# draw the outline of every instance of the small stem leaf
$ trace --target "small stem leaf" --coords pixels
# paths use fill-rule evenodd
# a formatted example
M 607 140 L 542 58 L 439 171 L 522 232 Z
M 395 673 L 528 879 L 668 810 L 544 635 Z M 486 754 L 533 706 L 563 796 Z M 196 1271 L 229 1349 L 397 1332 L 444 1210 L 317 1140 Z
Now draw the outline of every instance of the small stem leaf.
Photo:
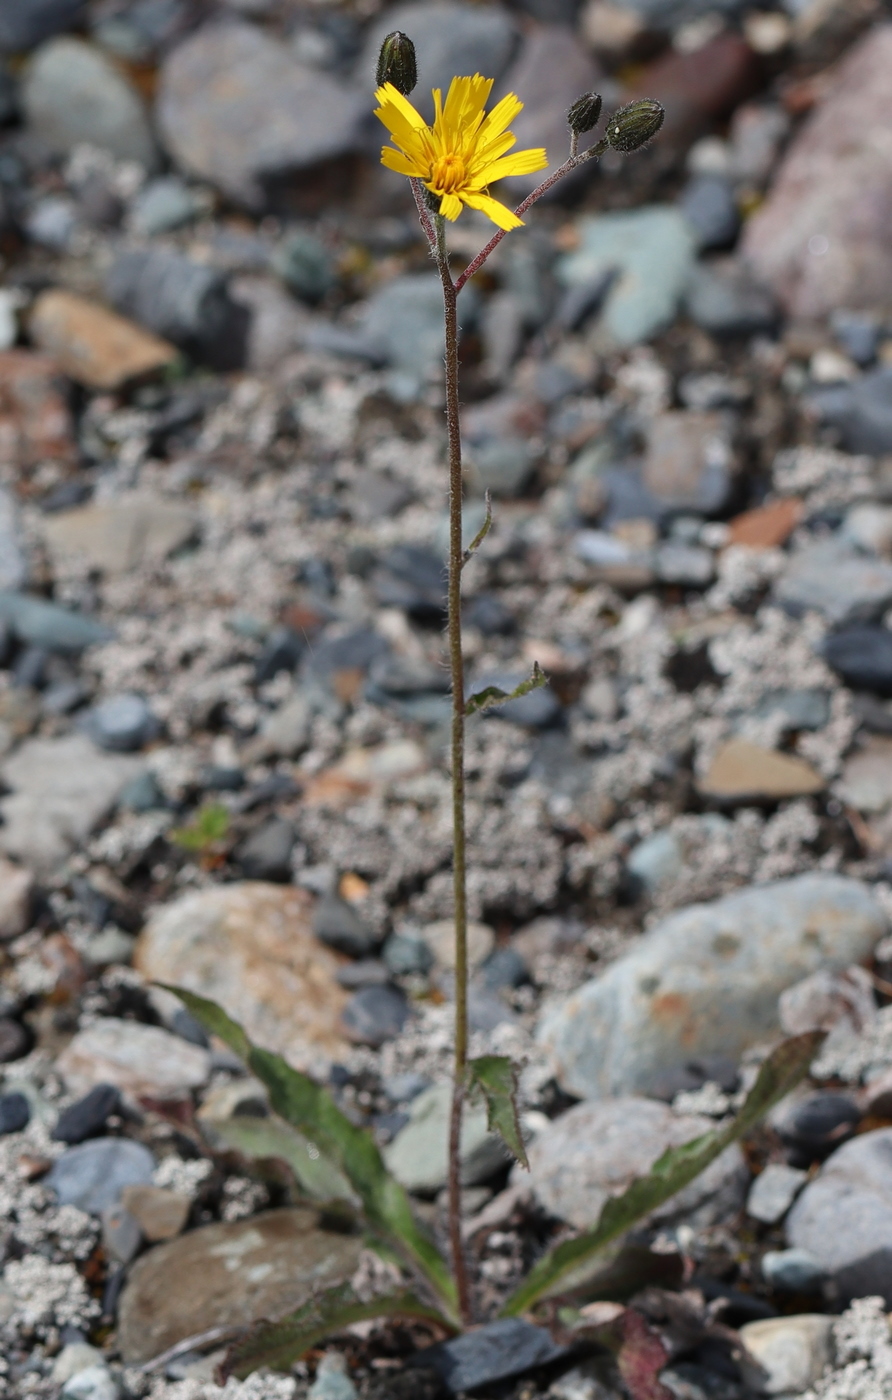
M 494 685 L 488 686 L 471 696 L 466 702 L 465 711 L 466 717 L 485 711 L 523 697 L 530 692 L 547 684 L 547 676 L 540 668 L 538 662 L 534 662 L 532 676 L 521 682 L 509 693 Z
M 489 1055 L 469 1060 L 469 1080 L 471 1088 L 478 1088 L 482 1093 L 486 1103 L 490 1131 L 497 1133 L 514 1157 L 529 1171 L 529 1164 L 521 1130 L 516 1101 L 517 1091 L 517 1075 L 515 1067 L 508 1057 Z
M 480 529 L 462 556 L 462 567 L 467 564 L 478 550 L 487 536 L 492 526 L 493 520 L 491 491 L 487 489 L 485 493 L 485 502 L 486 512 L 484 521 Z
M 219 1369 L 219 1382 L 222 1386 L 230 1375 L 241 1379 L 261 1367 L 286 1370 L 316 1344 L 355 1323 L 385 1317 L 411 1318 L 430 1322 L 449 1333 L 456 1332 L 455 1324 L 410 1292 L 382 1296 L 367 1302 L 362 1301 L 347 1283 L 316 1294 L 295 1311 L 276 1321 L 263 1320 L 253 1325 L 242 1338 L 230 1348 Z
M 667 1150 L 644 1177 L 636 1179 L 622 1194 L 606 1201 L 596 1227 L 560 1244 L 536 1264 L 518 1290 L 509 1299 L 502 1314 L 519 1316 L 544 1298 L 559 1294 L 579 1285 L 590 1273 L 594 1261 L 601 1252 L 638 1222 L 698 1177 L 723 1150 L 746 1133 L 803 1078 L 826 1033 L 818 1031 L 794 1037 L 780 1044 L 764 1062 L 755 1083 L 735 1120 L 686 1144 Z
M 205 1028 L 217 1034 L 246 1062 L 249 1069 L 267 1086 L 274 1111 L 313 1144 L 346 1179 L 360 1201 L 363 1214 L 370 1229 L 398 1251 L 403 1259 L 423 1276 L 447 1311 L 454 1314 L 456 1302 L 455 1287 L 447 1266 L 431 1238 L 415 1218 L 406 1192 L 387 1170 L 371 1133 L 350 1123 L 323 1087 L 293 1068 L 280 1056 L 252 1045 L 242 1029 L 213 1002 L 175 987 L 166 987 L 177 994 Z

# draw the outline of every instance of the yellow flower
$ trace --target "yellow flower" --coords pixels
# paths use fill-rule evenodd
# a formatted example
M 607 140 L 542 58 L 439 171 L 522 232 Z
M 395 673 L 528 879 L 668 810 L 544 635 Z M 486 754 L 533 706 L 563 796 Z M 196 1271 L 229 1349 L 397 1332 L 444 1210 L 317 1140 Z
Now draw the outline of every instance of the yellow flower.
M 497 179 L 543 170 L 548 164 L 545 149 L 530 149 L 506 155 L 517 139 L 506 129 L 524 106 L 513 93 L 506 96 L 485 116 L 485 106 L 494 82 L 477 74 L 472 77 L 454 77 L 444 105 L 440 89 L 434 90 L 435 118 L 432 126 L 427 125 L 411 103 L 390 82 L 381 86 L 374 95 L 380 104 L 375 113 L 390 133 L 396 147 L 386 146 L 382 149 L 382 164 L 394 171 L 421 180 L 432 194 L 440 199 L 440 213 L 452 222 L 458 218 L 464 204 L 485 213 L 500 229 L 510 230 L 523 224 L 510 209 L 488 194 L 488 186 Z

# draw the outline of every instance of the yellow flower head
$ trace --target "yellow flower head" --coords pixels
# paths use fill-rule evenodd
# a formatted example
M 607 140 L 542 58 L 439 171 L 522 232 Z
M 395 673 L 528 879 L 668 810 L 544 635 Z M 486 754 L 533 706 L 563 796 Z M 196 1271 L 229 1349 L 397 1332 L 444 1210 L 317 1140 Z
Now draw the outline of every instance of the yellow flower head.
M 396 147 L 386 146 L 382 149 L 382 164 L 394 171 L 420 180 L 440 202 L 440 214 L 454 222 L 465 205 L 483 212 L 501 229 L 510 230 L 523 224 L 511 210 L 487 193 L 492 181 L 511 176 L 528 174 L 545 168 L 548 162 L 544 148 L 532 149 L 506 154 L 517 140 L 507 128 L 524 106 L 513 93 L 504 97 L 487 116 L 483 114 L 494 81 L 477 74 L 472 77 L 454 77 L 444 105 L 440 89 L 433 90 L 435 113 L 433 125 L 428 126 L 409 101 L 391 83 L 385 83 L 375 94 L 380 105 L 375 113 L 390 133 Z

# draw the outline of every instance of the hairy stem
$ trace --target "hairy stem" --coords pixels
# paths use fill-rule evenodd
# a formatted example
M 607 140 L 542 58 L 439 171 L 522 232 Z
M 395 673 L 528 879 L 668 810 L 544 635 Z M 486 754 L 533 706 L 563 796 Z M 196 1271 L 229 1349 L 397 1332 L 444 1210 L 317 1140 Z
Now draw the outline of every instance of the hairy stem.
M 452 759 L 455 956 L 455 1029 L 453 1094 L 450 1121 L 448 1166 L 449 1230 L 453 1268 L 461 1318 L 466 1326 L 472 1321 L 470 1290 L 462 1237 L 460 1161 L 461 1131 L 468 1062 L 467 988 L 468 984 L 464 749 L 465 732 L 465 710 L 461 623 L 462 523 L 462 459 L 460 434 L 457 291 L 450 272 L 445 243 L 443 217 L 436 216 L 436 259 L 443 287 L 445 318 L 446 404 L 449 472 L 449 545 L 447 602 L 448 612 L 448 641 L 452 690 Z
M 601 157 L 608 148 L 609 143 L 603 139 L 595 145 L 582 153 L 571 154 L 567 161 L 535 189 L 514 211 L 519 218 L 564 177 L 587 162 Z M 456 294 L 460 292 L 469 279 L 475 275 L 508 232 L 500 229 L 491 239 L 454 282 Z

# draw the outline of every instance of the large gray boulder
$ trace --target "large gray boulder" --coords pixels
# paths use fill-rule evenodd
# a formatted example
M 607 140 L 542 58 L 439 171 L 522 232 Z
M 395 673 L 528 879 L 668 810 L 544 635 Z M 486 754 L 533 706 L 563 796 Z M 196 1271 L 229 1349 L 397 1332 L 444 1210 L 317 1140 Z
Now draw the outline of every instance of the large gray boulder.
M 37 50 L 27 70 L 21 92 L 28 127 L 55 153 L 64 155 L 83 143 L 107 150 L 120 160 L 135 160 L 151 172 L 158 166 L 158 151 L 141 98 L 119 69 L 100 51 L 81 40 L 67 36 L 51 40 Z
M 538 1037 L 551 1055 L 556 1076 L 564 1089 L 582 1098 L 646 1092 L 670 1072 L 699 1057 L 710 1055 L 736 1056 L 750 1045 L 779 1032 L 777 1003 L 780 992 L 822 967 L 841 969 L 866 957 L 888 928 L 885 914 L 861 882 L 832 874 L 814 873 L 738 892 L 710 904 L 694 905 L 670 915 L 608 969 L 542 1018 Z

